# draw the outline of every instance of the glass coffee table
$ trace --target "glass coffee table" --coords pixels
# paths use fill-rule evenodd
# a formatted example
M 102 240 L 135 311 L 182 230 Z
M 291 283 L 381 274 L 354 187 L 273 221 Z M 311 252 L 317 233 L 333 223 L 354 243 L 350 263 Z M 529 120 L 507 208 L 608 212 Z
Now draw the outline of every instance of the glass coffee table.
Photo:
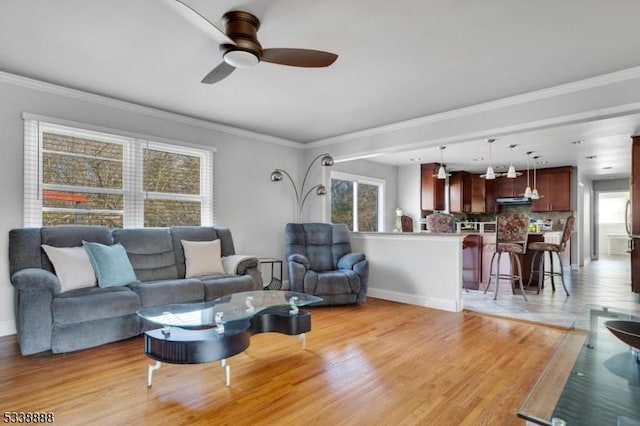
M 614 336 L 605 326 L 605 321 L 616 320 L 640 321 L 640 312 L 614 308 L 588 305 L 578 318 L 549 362 L 546 368 L 519 408 L 518 416 L 534 424 L 547 425 L 597 425 L 640 426 L 640 365 L 637 351 Z
M 230 369 L 226 359 L 248 349 L 251 335 L 267 332 L 276 332 L 300 337 L 303 350 L 306 345 L 306 334 L 311 328 L 310 313 L 299 310 L 299 307 L 321 302 L 322 298 L 302 293 L 287 291 L 260 291 L 236 293 L 206 302 L 175 304 L 140 309 L 137 313 L 143 320 L 162 326 L 157 329 L 146 331 L 144 335 L 145 354 L 157 362 L 148 368 L 147 385 L 152 386 L 153 372 L 161 367 L 162 362 L 181 364 L 194 364 L 221 361 L 221 366 L 225 371 L 225 385 L 230 386 Z

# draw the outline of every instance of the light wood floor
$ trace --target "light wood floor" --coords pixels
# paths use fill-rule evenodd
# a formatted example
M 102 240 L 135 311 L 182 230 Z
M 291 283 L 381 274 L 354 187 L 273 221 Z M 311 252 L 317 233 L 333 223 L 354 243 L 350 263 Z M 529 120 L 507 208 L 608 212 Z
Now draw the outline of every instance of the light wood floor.
M 525 423 L 516 416 L 517 408 L 565 334 L 564 330 L 470 313 L 452 313 L 369 298 L 362 307 L 312 307 L 312 331 L 308 334 L 307 351 L 300 350 L 298 338 L 272 333 L 254 336 L 248 350 L 230 359 L 232 382 L 230 388 L 224 387 L 222 371 L 217 363 L 198 365 L 164 365 L 155 373 L 153 388 L 146 388 L 146 369 L 150 361 L 144 354 L 140 337 L 87 350 L 61 355 L 47 353 L 24 357 L 19 354 L 14 335 L 0 338 L 0 404 L 4 411 L 53 411 L 57 425 L 185 424 L 240 425 L 252 424 L 277 425 L 301 424 L 336 425 L 520 425 Z
M 585 267 L 571 271 L 565 268 L 565 278 L 570 297 L 566 296 L 559 279 L 556 279 L 556 292 L 552 291 L 550 279 L 545 280 L 544 288 L 538 295 L 533 285 L 526 292 L 529 301 L 525 302 L 519 289 L 513 295 L 508 281 L 500 281 L 498 300 L 493 301 L 494 284 L 491 285 L 487 294 L 482 293 L 484 289 L 477 291 L 471 290 L 463 294 L 465 308 L 472 311 L 566 327 L 570 327 L 577 316 L 587 305 L 613 306 L 633 310 L 640 310 L 640 295 L 631 292 L 629 255 L 618 255 L 616 256 L 603 256 L 598 260 L 589 262 Z

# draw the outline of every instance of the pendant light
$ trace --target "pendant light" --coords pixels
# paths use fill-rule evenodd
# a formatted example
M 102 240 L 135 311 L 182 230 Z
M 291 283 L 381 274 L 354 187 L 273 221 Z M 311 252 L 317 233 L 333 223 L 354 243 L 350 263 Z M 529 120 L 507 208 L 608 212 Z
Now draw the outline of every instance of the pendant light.
M 446 146 L 441 146 L 439 147 L 440 151 L 440 166 L 437 175 L 436 174 L 437 179 L 446 179 L 448 175 L 447 174 L 443 161 L 443 150 L 446 149 Z
M 522 174 L 521 172 L 517 172 L 513 164 L 513 150 L 516 146 L 515 144 L 511 144 L 510 146 L 509 144 L 510 152 L 510 164 L 508 170 L 506 174 L 506 177 L 512 179 Z
M 486 179 L 487 180 L 492 180 L 496 178 L 496 176 L 494 170 L 492 166 L 491 145 L 497 139 L 493 138 L 491 138 L 486 141 L 489 143 L 489 165 L 485 174 L 480 176 L 481 177 Z
M 524 193 L 524 197 L 528 198 L 532 198 L 532 191 L 530 185 L 530 154 L 533 152 L 530 151 L 526 152 L 527 158 L 527 186 Z
M 536 162 L 539 157 L 539 156 L 534 156 L 533 159 L 533 184 L 534 182 L 533 189 L 531 195 L 531 199 L 536 200 L 540 198 L 542 197 L 538 194 L 537 186 Z

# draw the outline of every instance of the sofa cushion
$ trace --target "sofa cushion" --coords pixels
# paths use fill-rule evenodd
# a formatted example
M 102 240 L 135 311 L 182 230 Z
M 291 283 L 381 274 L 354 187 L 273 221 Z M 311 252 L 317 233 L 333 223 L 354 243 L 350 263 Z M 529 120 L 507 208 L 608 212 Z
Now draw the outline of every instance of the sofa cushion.
M 140 307 L 139 299 L 136 294 L 127 287 L 110 287 L 106 288 L 94 287 L 73 290 L 60 294 L 51 301 L 53 324 L 72 324 L 89 321 L 129 315 L 134 314 Z
M 113 229 L 114 242 L 124 245 L 131 263 L 138 279 L 142 281 L 148 281 L 170 279 L 175 279 L 179 277 L 176 265 L 173 242 L 169 228 L 147 228 L 135 229 L 130 228 L 126 229 Z
M 208 241 L 191 241 L 181 240 L 185 256 L 185 265 L 186 269 L 185 274 L 186 278 L 201 276 L 211 274 L 216 274 L 225 272 L 221 258 L 221 253 L 220 240 Z
M 256 291 L 254 279 L 249 275 L 236 275 L 215 274 L 197 278 L 201 281 L 204 288 L 204 300 L 211 300 L 234 293 L 246 291 Z
M 78 288 L 95 286 L 97 284 L 95 274 L 87 252 L 85 248 L 81 246 L 77 247 L 65 247 L 59 248 L 46 245 L 41 245 L 52 263 L 54 267 L 55 273 L 59 280 L 61 285 L 61 292 L 72 290 Z
M 160 280 L 130 283 L 128 287 L 138 294 L 142 308 L 143 307 L 157 306 L 176 303 L 186 303 L 200 301 L 204 300 L 204 294 L 203 285 L 198 279 L 192 278 L 187 279 Z
M 109 246 L 97 243 L 83 241 L 83 245 L 87 252 L 97 278 L 98 284 L 101 287 L 121 286 L 136 281 L 136 275 L 124 248 L 120 243 Z

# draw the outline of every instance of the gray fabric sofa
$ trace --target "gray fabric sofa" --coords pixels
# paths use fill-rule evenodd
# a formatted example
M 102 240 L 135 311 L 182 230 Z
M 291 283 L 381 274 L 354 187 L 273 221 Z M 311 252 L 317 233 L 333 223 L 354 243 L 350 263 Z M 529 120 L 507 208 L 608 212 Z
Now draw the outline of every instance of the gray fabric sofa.
M 288 263 L 290 290 L 319 296 L 323 298 L 323 305 L 361 304 L 366 300 L 369 265 L 364 253 L 351 253 L 350 230 L 343 224 L 311 223 L 288 223 L 285 228 L 285 252 Z
M 15 315 L 18 340 L 22 354 L 27 355 L 49 350 L 55 353 L 69 352 L 135 336 L 152 327 L 140 320 L 136 313 L 139 308 L 174 303 L 208 301 L 231 293 L 263 289 L 257 257 L 247 257 L 238 265 L 236 274 L 218 274 L 185 279 L 185 257 L 181 240 L 196 241 L 220 240 L 222 256 L 235 255 L 235 250 L 230 230 L 225 228 L 184 226 L 167 228 L 115 229 L 97 226 L 67 225 L 49 227 L 12 229 L 9 234 L 9 257 L 11 282 L 15 289 Z M 71 247 L 82 246 L 82 240 L 110 245 L 119 243 L 124 246 L 138 280 L 125 286 L 80 288 L 63 292 L 50 260 L 41 248 L 42 244 L 57 247 Z

